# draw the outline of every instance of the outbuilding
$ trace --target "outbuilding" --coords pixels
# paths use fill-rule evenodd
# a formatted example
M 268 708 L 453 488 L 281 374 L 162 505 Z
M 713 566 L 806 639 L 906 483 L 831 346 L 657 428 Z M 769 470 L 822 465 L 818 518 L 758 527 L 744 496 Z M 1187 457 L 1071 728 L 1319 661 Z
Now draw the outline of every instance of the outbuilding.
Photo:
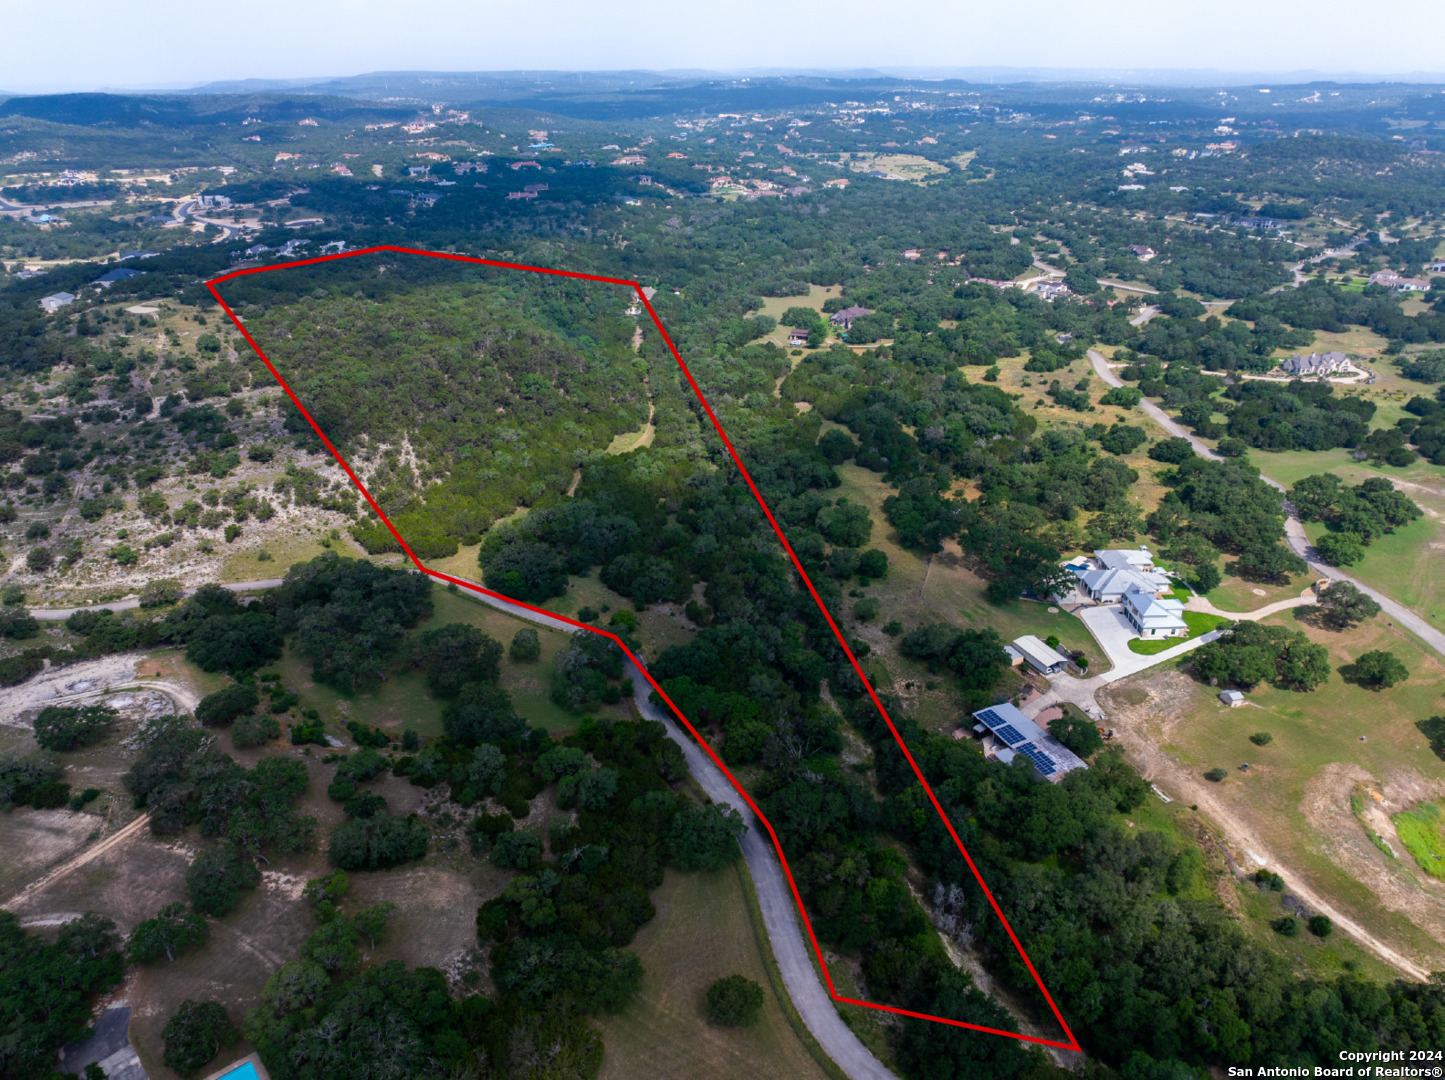
M 1024 635 L 1012 641 L 1012 647 L 1020 653 L 1028 664 L 1041 674 L 1054 674 L 1064 669 L 1071 660 L 1034 635 Z
M 1246 702 L 1245 696 L 1240 691 L 1233 689 L 1221 691 L 1218 696 L 1222 703 L 1231 708 L 1243 706 Z

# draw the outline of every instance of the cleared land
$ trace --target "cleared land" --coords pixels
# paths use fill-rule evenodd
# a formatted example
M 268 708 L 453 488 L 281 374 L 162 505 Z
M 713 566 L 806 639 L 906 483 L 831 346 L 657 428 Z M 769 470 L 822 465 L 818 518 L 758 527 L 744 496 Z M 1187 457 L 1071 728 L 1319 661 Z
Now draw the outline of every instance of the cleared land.
M 1266 623 L 1303 628 L 1311 639 L 1328 647 L 1334 674 L 1324 687 L 1307 695 L 1262 685 L 1248 693 L 1249 706 L 1229 710 L 1217 700 L 1217 689 L 1197 682 L 1169 664 L 1119 682 L 1099 696 L 1134 763 L 1183 805 L 1193 803 L 1242 841 L 1234 859 L 1247 871 L 1274 861 L 1293 870 L 1309 888 L 1385 942 L 1431 971 L 1445 963 L 1445 889 L 1379 848 L 1369 835 L 1373 830 L 1398 851 L 1400 846 L 1387 815 L 1445 794 L 1445 764 L 1432 754 L 1414 721 L 1438 711 L 1439 689 L 1445 669 L 1438 656 L 1382 617 L 1341 634 L 1303 626 L 1289 612 L 1267 618 Z M 1376 692 L 1343 682 L 1337 670 L 1372 648 L 1390 650 L 1406 664 L 1411 678 L 1392 689 Z M 1352 794 L 1362 787 L 1376 794 L 1368 802 L 1381 808 L 1368 829 L 1352 807 Z M 1203 773 L 1216 766 L 1228 770 L 1229 777 L 1217 785 L 1204 780 Z M 1274 740 L 1262 748 L 1249 742 L 1250 734 L 1269 731 Z
M 658 916 L 639 930 L 631 947 L 641 957 L 645 971 L 640 995 L 624 1013 L 599 1020 L 606 1048 L 601 1078 L 609 1080 L 646 1076 L 666 1080 L 711 1080 L 716 1077 L 823 1078 L 827 1076 L 790 1025 L 768 975 L 739 871 L 731 867 L 709 873 L 681 874 L 668 870 L 663 885 L 651 894 Z M 704 1010 L 705 991 L 716 979 L 733 974 L 742 974 L 765 988 L 764 1006 L 756 1025 L 744 1028 L 717 1028 L 707 1021 Z

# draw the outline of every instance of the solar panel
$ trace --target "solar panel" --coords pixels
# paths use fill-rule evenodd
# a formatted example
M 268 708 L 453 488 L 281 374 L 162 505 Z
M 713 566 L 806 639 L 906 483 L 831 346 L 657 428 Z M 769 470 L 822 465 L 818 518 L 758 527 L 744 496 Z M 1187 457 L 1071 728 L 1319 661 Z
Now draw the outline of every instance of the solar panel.
M 1024 754 L 1034 765 L 1042 776 L 1048 776 L 1057 771 L 1057 766 L 1053 759 L 1031 743 L 1027 742 L 1013 748 L 1016 752 Z
M 1025 737 L 1010 724 L 1005 723 L 994 730 L 996 735 L 1004 740 L 1012 746 L 1015 744 L 1026 742 Z
M 998 713 L 991 709 L 985 709 L 978 712 L 976 716 L 991 728 L 1003 722 Z

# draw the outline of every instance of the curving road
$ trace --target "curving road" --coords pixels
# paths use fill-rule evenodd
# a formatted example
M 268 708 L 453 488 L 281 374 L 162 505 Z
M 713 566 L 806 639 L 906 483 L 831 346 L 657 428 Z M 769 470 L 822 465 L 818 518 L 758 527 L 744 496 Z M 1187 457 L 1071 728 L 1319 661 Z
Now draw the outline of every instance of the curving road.
M 133 597 L 123 600 L 87 606 L 61 609 L 30 609 L 29 614 L 40 621 L 63 621 L 76 612 L 88 610 L 102 610 L 121 611 L 139 608 L 139 598 Z M 235 592 L 245 592 L 275 588 L 283 584 L 283 579 L 264 579 L 256 581 L 222 584 L 222 588 Z M 192 595 L 196 589 L 184 589 L 181 595 L 186 596 Z
M 692 774 L 712 801 L 722 806 L 736 808 L 750 826 L 739 842 L 753 878 L 767 933 L 791 1000 L 807 1026 L 827 1054 L 854 1080 L 897 1080 L 845 1024 L 813 967 L 811 955 L 796 916 L 792 892 L 772 847 L 748 806 L 718 767 L 676 723 L 668 712 L 649 701 L 650 685 L 630 660 L 628 666 L 638 712 L 644 717 L 662 723 L 669 738 L 679 745 Z M 571 633 L 577 628 L 564 621 L 497 598 L 461 584 L 459 588 L 496 609 L 543 626 Z M 139 606 L 135 598 L 90 607 L 30 611 L 36 619 L 59 621 L 80 610 L 129 610 Z M 226 584 L 225 589 L 238 592 L 274 588 L 282 584 L 282 578 Z
M 1308 538 L 1295 510 L 1286 499 L 1284 504 L 1287 514 L 1285 525 L 1287 542 L 1293 551 L 1306 561 L 1312 572 L 1331 580 L 1349 582 L 1379 603 L 1383 612 L 1418 636 L 1438 653 L 1445 657 L 1445 635 L 1427 620 L 1385 594 L 1353 578 L 1340 569 L 1323 562 Z M 1188 440 L 1198 454 L 1213 460 L 1224 460 L 1221 456 L 1166 414 L 1158 405 L 1146 398 L 1140 402 L 1140 408 L 1170 434 Z M 1088 355 L 1094 370 L 1105 383 L 1115 387 L 1124 385 L 1101 354 L 1089 349 Z M 1282 484 L 1262 475 L 1264 481 L 1282 492 L 1286 490 Z
M 662 723 L 669 738 L 678 744 L 693 776 L 715 804 L 736 808 L 750 826 L 739 842 L 754 881 L 767 933 L 791 1000 L 807 1026 L 824 1050 L 853 1080 L 897 1080 L 845 1024 L 815 970 L 795 912 L 793 895 L 771 844 L 744 801 L 719 768 L 676 723 L 668 712 L 649 701 L 650 686 L 635 665 L 628 661 L 628 671 L 634 685 L 634 701 L 641 716 Z M 563 621 L 496 598 L 473 588 L 458 587 L 497 609 L 547 627 L 572 632 L 576 627 Z

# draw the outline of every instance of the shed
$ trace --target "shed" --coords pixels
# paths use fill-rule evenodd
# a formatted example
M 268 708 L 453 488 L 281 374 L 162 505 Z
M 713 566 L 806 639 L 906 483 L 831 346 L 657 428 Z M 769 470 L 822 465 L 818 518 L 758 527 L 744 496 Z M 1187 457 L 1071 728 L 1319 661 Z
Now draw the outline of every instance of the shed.
M 788 337 L 789 345 L 799 347 L 807 345 L 810 333 L 808 329 L 795 327 L 788 330 Z
M 76 298 L 74 294 L 66 292 L 60 292 L 42 298 L 39 302 L 40 306 L 47 312 L 52 313 L 62 307 L 73 303 Z
M 1069 662 L 1069 658 L 1061 654 L 1055 649 L 1034 635 L 1025 635 L 1012 641 L 1013 648 L 1020 652 L 1029 665 L 1042 674 L 1053 674 L 1063 669 Z
M 1242 692 L 1235 690 L 1224 690 L 1218 695 L 1220 700 L 1227 706 L 1232 708 L 1241 706 L 1246 704 L 1246 699 Z

